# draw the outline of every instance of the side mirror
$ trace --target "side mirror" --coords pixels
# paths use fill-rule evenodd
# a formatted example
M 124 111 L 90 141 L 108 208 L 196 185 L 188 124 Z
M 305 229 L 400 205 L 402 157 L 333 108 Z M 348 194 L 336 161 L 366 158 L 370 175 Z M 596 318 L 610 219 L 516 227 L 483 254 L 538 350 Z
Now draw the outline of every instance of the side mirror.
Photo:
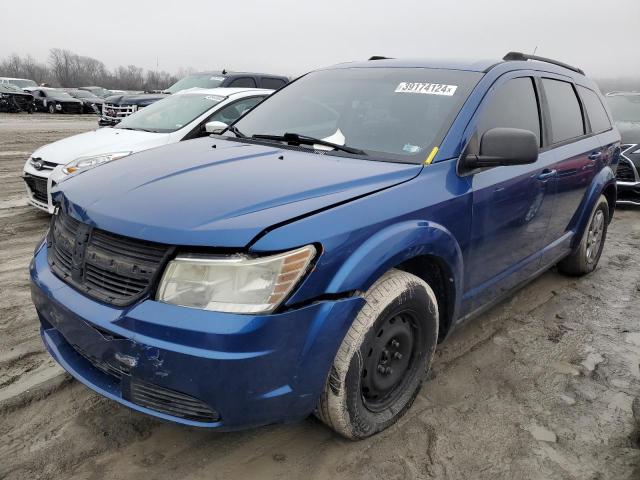
M 205 124 L 205 131 L 208 133 L 213 134 L 220 133 L 229 127 L 226 123 L 219 121 L 213 121 Z
M 475 168 L 516 165 L 529 164 L 536 162 L 539 150 L 539 144 L 537 136 L 532 132 L 527 130 L 512 128 L 493 128 L 484 133 L 481 139 L 480 146 L 480 155 L 471 154 L 464 157 L 464 165 L 469 168 Z

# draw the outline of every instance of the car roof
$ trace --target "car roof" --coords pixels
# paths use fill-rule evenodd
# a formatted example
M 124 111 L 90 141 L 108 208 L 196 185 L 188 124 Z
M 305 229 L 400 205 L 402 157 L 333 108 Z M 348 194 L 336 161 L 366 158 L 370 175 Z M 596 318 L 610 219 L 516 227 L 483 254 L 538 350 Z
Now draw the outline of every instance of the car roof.
M 288 77 L 284 75 L 267 73 L 253 72 L 236 71 L 218 70 L 212 71 L 206 71 L 196 72 L 186 75 L 185 77 L 200 75 L 223 75 L 227 77 L 230 76 L 242 75 L 263 76 L 287 79 Z
M 0 77 L 0 79 L 7 80 L 31 80 L 27 78 L 10 77 Z
M 212 88 L 208 89 L 195 87 L 177 92 L 172 95 L 196 94 L 203 95 L 214 95 L 227 97 L 242 93 L 271 94 L 274 90 L 267 89 L 247 88 Z
M 382 57 L 372 57 L 372 59 L 365 61 L 350 62 L 338 64 L 324 69 L 351 68 L 423 68 L 466 71 L 482 73 L 487 73 L 495 68 L 502 73 L 515 70 L 530 70 L 556 73 L 575 78 L 584 78 L 584 74 L 579 72 L 567 65 L 563 66 L 550 59 L 542 59 L 542 57 L 533 57 L 529 59 L 491 59 L 440 59 L 418 58 L 398 59 Z

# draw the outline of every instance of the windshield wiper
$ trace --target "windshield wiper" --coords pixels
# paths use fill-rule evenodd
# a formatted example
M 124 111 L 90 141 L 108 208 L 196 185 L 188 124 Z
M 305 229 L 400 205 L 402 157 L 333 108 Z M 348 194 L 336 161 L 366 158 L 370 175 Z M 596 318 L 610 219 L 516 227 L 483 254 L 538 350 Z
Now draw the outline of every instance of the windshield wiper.
M 230 131 L 236 135 L 236 137 L 241 138 L 246 138 L 246 135 L 239 131 L 239 129 L 233 125 L 229 125 L 226 130 Z
M 118 127 L 116 128 L 127 130 L 140 131 L 152 133 L 158 133 L 157 131 L 140 128 L 124 127 Z
M 251 138 L 256 139 L 271 140 L 281 142 L 285 142 L 294 145 L 321 145 L 329 147 L 349 153 L 359 155 L 368 155 L 363 150 L 342 145 L 316 138 L 295 133 L 286 133 L 283 135 L 270 135 L 254 134 Z

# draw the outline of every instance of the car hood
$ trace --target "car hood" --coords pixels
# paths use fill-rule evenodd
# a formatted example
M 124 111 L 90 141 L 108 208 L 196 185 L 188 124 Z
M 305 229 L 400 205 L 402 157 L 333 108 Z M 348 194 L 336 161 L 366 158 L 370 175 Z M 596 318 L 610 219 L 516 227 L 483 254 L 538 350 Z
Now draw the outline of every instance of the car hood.
M 118 105 L 138 105 L 145 106 L 167 97 L 168 94 L 138 94 L 134 95 L 126 94 L 124 95 L 116 95 L 108 96 L 105 100 L 106 104 L 107 103 Z
M 170 139 L 170 134 L 146 132 L 111 128 L 101 128 L 96 130 L 76 135 L 46 145 L 33 152 L 32 157 L 40 157 L 45 161 L 60 164 L 66 164 L 79 157 L 84 156 L 127 151 L 135 152 L 166 144 Z
M 616 122 L 616 126 L 621 134 L 621 140 L 622 144 L 640 144 L 640 121 L 636 122 Z
M 243 248 L 265 229 L 397 184 L 415 177 L 421 171 L 422 165 L 416 165 L 371 161 L 209 138 L 202 138 L 136 154 L 84 172 L 61 183 L 59 189 L 54 191 L 54 200 L 79 220 L 117 234 L 169 244 Z

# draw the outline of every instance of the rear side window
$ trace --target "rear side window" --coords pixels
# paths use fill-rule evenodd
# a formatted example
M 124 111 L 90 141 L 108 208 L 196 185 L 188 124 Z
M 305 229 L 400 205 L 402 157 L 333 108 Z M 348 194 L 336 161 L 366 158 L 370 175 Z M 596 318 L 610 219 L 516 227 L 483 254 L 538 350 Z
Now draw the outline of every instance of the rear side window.
M 510 80 L 500 86 L 482 110 L 478 125 L 478 139 L 488 130 L 500 127 L 517 128 L 532 131 L 540 141 L 540 117 L 532 77 L 523 77 Z
M 254 79 L 250 77 L 242 77 L 234 80 L 227 86 L 230 88 L 256 88 L 256 84 Z
M 276 90 L 283 87 L 286 83 L 283 79 L 273 78 L 263 77 L 262 80 L 262 88 Z
M 578 90 L 583 102 L 591 127 L 592 132 L 597 133 L 611 129 L 611 124 L 605 109 L 602 104 L 601 100 L 595 92 L 587 88 L 578 85 Z
M 585 133 L 581 108 L 572 84 L 562 81 L 544 78 L 543 77 L 542 82 L 546 96 L 549 110 L 549 115 L 551 126 L 551 139 L 553 144 L 561 142 L 581 136 Z

